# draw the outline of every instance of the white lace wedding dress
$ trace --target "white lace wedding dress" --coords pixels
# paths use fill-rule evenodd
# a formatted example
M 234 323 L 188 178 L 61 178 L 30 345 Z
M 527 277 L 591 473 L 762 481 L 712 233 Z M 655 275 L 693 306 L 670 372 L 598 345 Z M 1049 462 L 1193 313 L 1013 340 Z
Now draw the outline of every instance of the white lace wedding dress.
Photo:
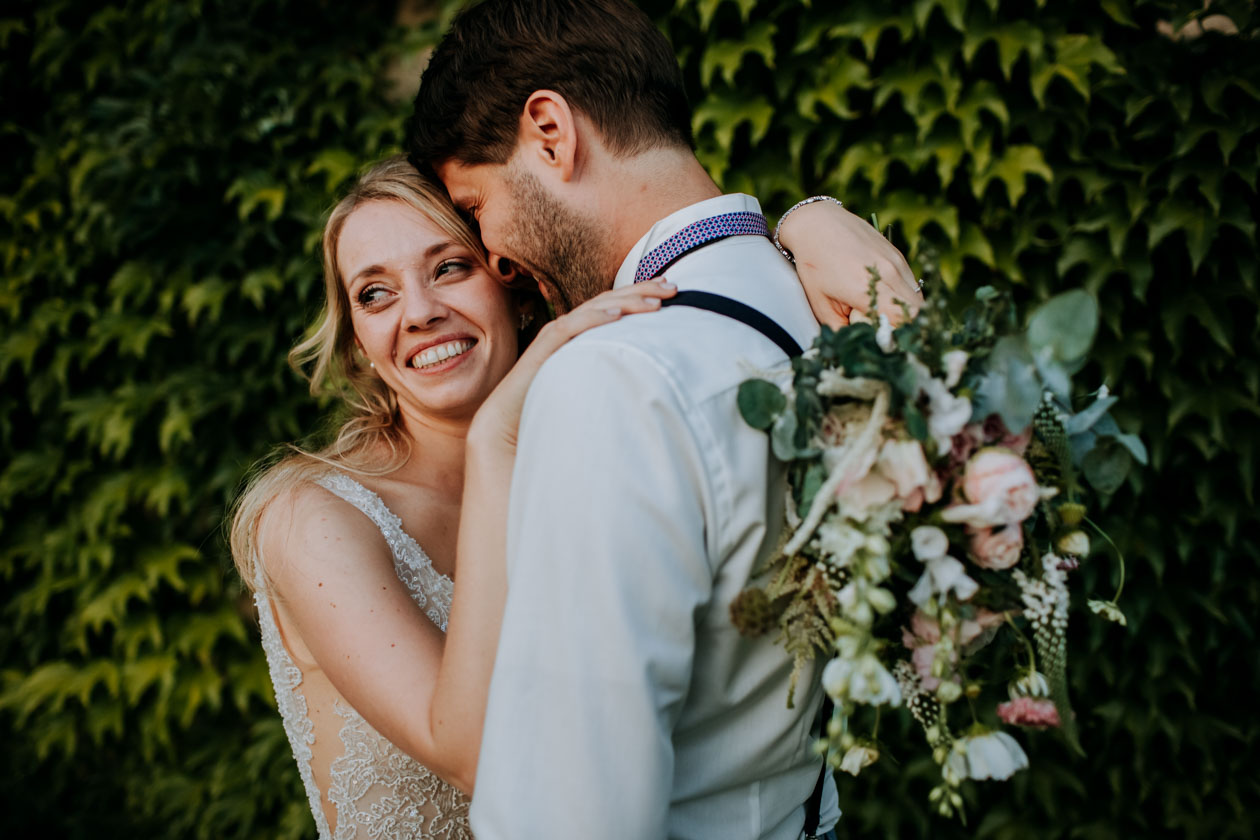
M 303 673 L 286 647 L 268 598 L 260 563 L 255 598 L 260 620 L 262 640 L 280 713 L 313 813 L 320 840 L 399 840 L 414 838 L 461 840 L 472 837 L 468 824 L 468 800 L 459 791 L 442 781 L 375 731 L 331 686 L 303 688 Z M 382 532 L 393 553 L 396 574 L 429 618 L 445 632 L 452 595 L 453 581 L 435 570 L 429 558 L 377 495 L 341 472 L 328 472 L 317 483 L 362 511 Z M 321 740 L 338 738 L 343 750 L 318 749 L 321 761 L 316 761 L 317 734 Z M 319 788 L 326 785 L 326 800 L 335 810 L 335 829 L 331 829 Z

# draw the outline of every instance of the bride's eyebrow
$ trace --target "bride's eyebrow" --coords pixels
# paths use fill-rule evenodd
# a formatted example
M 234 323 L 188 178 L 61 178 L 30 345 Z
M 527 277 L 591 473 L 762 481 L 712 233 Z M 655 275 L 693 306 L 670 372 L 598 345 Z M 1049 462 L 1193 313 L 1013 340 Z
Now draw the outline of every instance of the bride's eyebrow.
M 443 240 L 428 247 L 422 254 L 422 261 L 427 262 L 432 260 L 448 251 L 457 249 L 461 247 L 455 240 Z M 380 264 L 372 264 L 361 269 L 353 274 L 346 282 L 347 288 L 351 287 L 360 280 L 387 273 L 386 268 Z

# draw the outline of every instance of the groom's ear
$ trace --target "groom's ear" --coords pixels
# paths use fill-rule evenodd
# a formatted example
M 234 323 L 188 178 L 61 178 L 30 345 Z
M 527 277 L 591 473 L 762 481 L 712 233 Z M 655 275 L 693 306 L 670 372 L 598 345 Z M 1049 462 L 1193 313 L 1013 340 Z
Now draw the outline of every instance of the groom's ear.
M 573 176 L 576 166 L 578 138 L 578 128 L 574 113 L 565 98 L 554 91 L 540 90 L 534 92 L 526 101 L 522 113 L 518 139 L 519 149 L 532 164 L 559 176 L 561 181 L 569 181 Z

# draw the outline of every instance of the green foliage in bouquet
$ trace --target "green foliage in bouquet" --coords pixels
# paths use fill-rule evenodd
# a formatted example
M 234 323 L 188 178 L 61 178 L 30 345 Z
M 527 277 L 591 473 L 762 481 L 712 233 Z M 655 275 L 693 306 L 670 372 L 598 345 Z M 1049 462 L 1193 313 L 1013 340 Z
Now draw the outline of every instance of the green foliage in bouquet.
M 780 639 L 799 669 L 821 653 L 831 660 L 823 672 L 823 684 L 836 708 L 821 746 L 835 766 L 856 774 L 879 757 L 874 734 L 860 742 L 850 730 L 861 706 L 906 706 L 924 729 L 943 778 L 929 799 L 943 816 L 960 811 L 962 779 L 1008 778 L 1028 762 L 1017 742 L 991 728 L 999 717 L 1011 724 L 1058 727 L 1081 755 L 1067 683 L 1068 575 L 1090 551 L 1090 538 L 1080 527 L 1090 498 L 1078 475 L 1102 492 L 1112 493 L 1125 479 L 1131 459 L 1145 465 L 1148 453 L 1138 437 L 1121 432 L 1108 410 L 1118 402 L 1103 389 L 1082 412 L 1071 412 L 1072 374 L 1085 367 L 1098 325 L 1097 303 L 1080 289 L 1059 294 L 1033 311 L 1024 329 L 1014 329 L 1011 297 L 986 285 L 957 321 L 943 296 L 932 300 L 908 323 L 895 331 L 887 319 L 823 332 L 808 352 L 792 362 L 793 382 L 781 388 L 758 378 L 741 385 L 738 407 L 748 424 L 769 431 L 775 453 L 788 463 L 793 502 L 788 524 L 795 532 L 768 568 L 766 585 L 745 590 L 731 607 L 732 621 L 748 636 L 766 632 L 775 606 Z M 967 696 L 971 735 L 955 736 L 950 724 L 961 716 L 950 706 Z M 1125 623 L 1114 598 L 1090 600 L 1092 611 Z M 1006 705 L 992 699 L 996 686 Z M 1115 447 L 1124 459 L 1104 454 Z
M 10 837 L 313 837 L 299 782 L 272 703 L 252 613 L 228 562 L 219 523 L 247 467 L 275 445 L 312 429 L 322 413 L 283 361 L 319 298 L 316 239 L 321 213 L 360 165 L 396 149 L 407 102 L 388 95 L 399 78 L 415 83 L 416 57 L 438 27 L 397 31 L 399 9 L 446 16 L 455 1 L 357 4 L 250 0 L 18 0 L 0 9 L 0 144 L 7 165 L 0 177 L 0 607 L 0 720 L 7 731 L 0 833 Z M 1260 388 L 1256 185 L 1260 158 L 1260 61 L 1254 5 L 1246 0 L 1107 0 L 1096 5 L 1009 0 L 642 0 L 676 45 L 692 96 L 700 156 L 725 189 L 753 192 L 771 214 L 814 192 L 833 192 L 860 214 L 877 213 L 931 284 L 1012 289 L 1020 312 L 1066 287 L 1084 285 L 1100 303 L 1094 360 L 1077 376 L 1111 386 L 1121 427 L 1142 431 L 1152 467 L 1128 475 L 1097 516 L 1131 563 L 1123 597 L 1128 633 L 1074 621 L 1067 639 L 1084 761 L 1048 737 L 1028 742 L 1031 767 L 1007 784 L 962 791 L 986 817 L 969 828 L 930 819 L 925 797 L 940 772 L 929 758 L 879 762 L 841 784 L 843 836 L 1020 838 L 1149 836 L 1252 837 L 1260 726 L 1245 709 L 1260 688 L 1254 653 L 1260 594 L 1255 496 Z M 1112 567 L 1086 561 L 1079 572 L 1089 592 L 1108 592 Z

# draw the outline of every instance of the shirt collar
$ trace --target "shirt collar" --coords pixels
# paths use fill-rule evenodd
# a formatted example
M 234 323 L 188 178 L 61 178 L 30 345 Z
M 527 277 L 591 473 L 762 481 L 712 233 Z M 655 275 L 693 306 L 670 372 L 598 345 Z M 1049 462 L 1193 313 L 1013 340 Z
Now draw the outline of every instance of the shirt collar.
M 715 215 L 742 211 L 761 212 L 760 204 L 754 197 L 744 194 L 728 194 L 698 202 L 673 213 L 660 220 L 631 248 L 616 275 L 613 288 L 633 285 L 638 264 L 652 249 L 690 224 Z

